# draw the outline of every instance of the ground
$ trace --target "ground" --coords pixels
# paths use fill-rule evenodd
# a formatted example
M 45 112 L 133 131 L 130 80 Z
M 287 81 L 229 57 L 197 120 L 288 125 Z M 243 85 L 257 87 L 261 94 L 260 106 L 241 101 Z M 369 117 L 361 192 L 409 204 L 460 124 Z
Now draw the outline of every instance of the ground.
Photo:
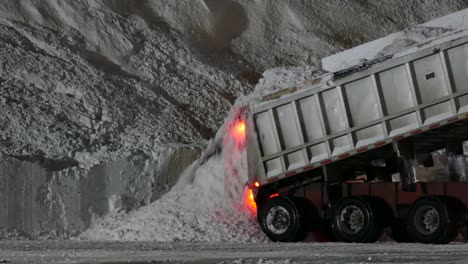
M 397 244 L 393 242 L 387 242 L 371 244 L 315 243 L 296 243 L 292 244 L 280 243 L 162 243 L 140 242 L 91 242 L 69 241 L 0 241 L 0 263 L 313 263 L 468 263 L 468 244 L 454 243 L 446 245 Z

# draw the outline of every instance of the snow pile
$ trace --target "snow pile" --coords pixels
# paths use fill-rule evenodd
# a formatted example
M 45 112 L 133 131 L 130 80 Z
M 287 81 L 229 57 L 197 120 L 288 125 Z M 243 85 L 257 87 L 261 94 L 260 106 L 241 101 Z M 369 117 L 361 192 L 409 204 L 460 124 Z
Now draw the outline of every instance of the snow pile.
M 160 20 L 181 32 L 190 43 L 205 54 L 218 54 L 224 50 L 229 49 L 238 54 L 260 72 L 265 69 L 286 65 L 312 65 L 319 68 L 321 58 L 407 28 L 467 7 L 464 0 L 447 0 L 413 1 L 401 0 L 379 1 L 360 1 L 350 0 L 334 1 L 312 0 L 307 1 L 287 0 L 256 1 L 248 0 L 211 0 L 189 1 L 153 0 L 148 2 Z
M 203 162 L 196 162 L 183 174 L 174 188 L 158 200 L 147 206 L 128 213 L 123 211 L 114 213 L 96 221 L 92 227 L 81 235 L 81 239 L 96 240 L 158 241 L 163 242 L 186 241 L 202 241 L 259 242 L 267 240 L 261 232 L 254 215 L 244 204 L 245 194 L 245 188 L 243 184 L 247 181 L 247 164 L 245 148 L 239 149 L 235 139 L 230 136 L 229 125 L 225 125 L 218 133 L 217 137 L 212 144 L 222 141 L 223 146 L 221 152 L 208 153 L 211 157 Z M 233 114 L 237 111 L 232 111 L 231 116 L 227 123 L 231 122 Z
M 130 14 L 114 13 L 112 1 L 79 0 L 75 1 L 49 1 L 5 1 L 0 3 L 0 113 L 0 144 L 2 153 L 19 158 L 37 161 L 48 159 L 55 163 L 62 162 L 69 166 L 89 167 L 107 161 L 129 156 L 136 152 L 142 151 L 148 154 L 166 147 L 203 141 L 213 136 L 222 123 L 224 114 L 228 112 L 233 98 L 249 89 L 231 74 L 220 70 L 206 63 L 192 53 L 189 46 L 175 37 L 176 33 L 155 21 L 151 14 L 142 15 L 143 5 L 127 10 Z
M 379 3 L 348 1 L 294 1 L 207 0 L 193 1 L 145 0 L 139 1 L 123 0 L 29 1 L 0 1 L 0 151 L 9 156 L 35 161 L 47 160 L 68 167 L 76 166 L 89 167 L 105 161 L 118 159 L 142 151 L 149 154 L 155 149 L 164 149 L 167 145 L 188 144 L 207 140 L 214 136 L 230 106 L 240 94 L 250 93 L 265 69 L 285 65 L 320 65 L 320 58 L 389 33 L 460 9 L 467 5 L 461 0 L 435 1 L 418 1 L 410 4 L 402 0 Z

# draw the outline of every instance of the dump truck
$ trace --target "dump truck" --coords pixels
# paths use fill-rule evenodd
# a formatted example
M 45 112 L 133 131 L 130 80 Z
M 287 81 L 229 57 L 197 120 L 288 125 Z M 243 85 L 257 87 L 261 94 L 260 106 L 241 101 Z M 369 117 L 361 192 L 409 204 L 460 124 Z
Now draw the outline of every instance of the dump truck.
M 327 231 L 338 241 L 365 243 L 376 242 L 386 230 L 396 241 L 413 241 L 422 243 L 441 244 L 452 242 L 463 229 L 468 219 L 468 183 L 466 178 L 463 142 L 468 140 L 468 30 L 458 30 L 447 35 L 416 45 L 398 53 L 364 62 L 354 67 L 314 78 L 300 87 L 284 90 L 251 104 L 238 117 L 245 130 L 249 177 L 248 184 L 255 200 L 259 225 L 271 240 L 282 242 L 302 241 L 313 230 Z M 445 152 L 447 159 L 447 178 L 418 177 L 418 167 L 429 168 L 434 165 L 434 154 Z

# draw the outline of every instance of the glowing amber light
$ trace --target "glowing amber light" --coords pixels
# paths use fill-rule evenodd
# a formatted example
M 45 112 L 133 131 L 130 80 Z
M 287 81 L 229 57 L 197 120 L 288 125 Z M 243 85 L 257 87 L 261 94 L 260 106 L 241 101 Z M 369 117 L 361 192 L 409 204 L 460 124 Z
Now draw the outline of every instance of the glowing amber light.
M 259 182 L 255 182 L 254 185 L 254 186 L 258 188 L 259 186 L 260 188 L 260 183 Z
M 247 208 L 250 211 L 254 214 L 256 214 L 257 210 L 256 201 L 255 203 L 254 195 L 252 189 L 248 188 L 245 195 L 244 199 L 244 203 Z
M 244 141 L 245 139 L 245 135 L 246 127 L 245 122 L 244 120 L 240 120 L 236 125 L 234 129 L 234 135 L 236 139 L 240 141 Z

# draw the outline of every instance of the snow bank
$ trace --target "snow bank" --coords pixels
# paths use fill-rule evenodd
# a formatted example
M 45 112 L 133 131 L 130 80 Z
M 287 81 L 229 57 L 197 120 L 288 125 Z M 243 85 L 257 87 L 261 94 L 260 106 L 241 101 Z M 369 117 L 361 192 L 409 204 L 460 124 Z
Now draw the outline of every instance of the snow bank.
M 155 151 L 151 157 L 137 152 L 131 157 L 101 164 L 88 169 L 73 168 L 54 171 L 45 168 L 40 164 L 28 161 L 5 157 L 0 157 L 0 204 L 0 238 L 11 236 L 34 239 L 41 238 L 67 237 L 78 234 L 87 229 L 93 220 L 103 216 L 109 212 L 128 211 L 143 205 L 147 205 L 159 198 L 174 186 L 184 169 L 200 156 L 202 147 L 195 147 L 175 148 Z
M 352 0 L 334 1 L 312 0 L 308 1 L 286 0 L 259 1 L 245 0 L 211 0 L 189 1 L 153 0 L 147 2 L 159 20 L 183 33 L 186 39 L 205 54 L 218 54 L 224 50 L 231 50 L 247 61 L 259 72 L 265 69 L 286 65 L 312 65 L 320 68 L 320 59 L 333 53 L 344 50 L 371 40 L 377 39 L 410 26 L 420 24 L 430 20 L 459 10 L 466 7 L 464 0 L 448 0 L 414 1 L 410 3 L 405 0 L 377 1 L 356 1 Z
M 203 168 L 194 169 L 198 180 L 188 185 L 172 191 L 150 205 L 129 213 L 122 212 L 112 214 L 96 222 L 93 227 L 82 234 L 80 238 L 90 240 L 154 241 L 165 242 L 186 241 L 202 241 L 217 242 L 221 241 L 238 242 L 251 242 L 266 241 L 251 213 L 235 204 L 238 201 L 242 201 L 241 197 L 225 197 L 233 190 L 225 189 L 233 186 L 227 186 L 223 176 L 223 162 L 217 158 L 209 161 Z
M 32 160 L 44 158 L 57 161 L 66 160 L 73 166 L 90 167 L 100 163 L 130 156 L 134 151 L 142 151 L 151 156 L 152 151 L 170 146 L 188 144 L 207 140 L 215 134 L 230 106 L 232 98 L 248 89 L 234 75 L 207 64 L 171 31 L 156 22 L 151 14 L 141 14 L 147 6 L 142 1 L 127 10 L 125 16 L 114 11 L 120 4 L 116 2 L 87 0 L 69 1 L 6 1 L 0 3 L 0 103 L 0 143 L 2 153 L 17 157 L 27 157 Z
M 462 0 L 434 1 L 417 1 L 409 7 L 407 1 L 395 0 L 383 3 L 366 3 L 351 1 L 293 1 L 208 0 L 192 1 L 145 0 L 140 1 L 116 0 L 97 1 L 89 0 L 63 1 L 54 0 L 34 1 L 0 1 L 0 113 L 0 151 L 6 155 L 38 160 L 45 158 L 58 163 L 64 161 L 71 165 L 90 167 L 102 162 L 127 157 L 136 150 L 150 154 L 153 149 L 175 144 L 187 144 L 208 140 L 216 133 L 235 98 L 251 91 L 264 69 L 286 65 L 306 65 L 319 66 L 321 57 L 384 35 L 410 25 L 458 10 L 466 6 Z

